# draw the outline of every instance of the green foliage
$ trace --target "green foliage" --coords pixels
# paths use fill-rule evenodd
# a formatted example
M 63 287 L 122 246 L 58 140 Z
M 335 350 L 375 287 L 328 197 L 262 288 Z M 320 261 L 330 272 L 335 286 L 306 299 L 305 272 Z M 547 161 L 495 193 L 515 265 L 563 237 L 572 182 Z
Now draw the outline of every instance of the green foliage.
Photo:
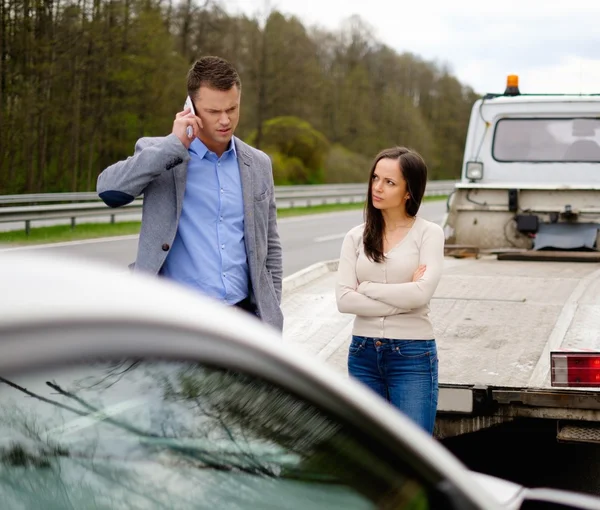
M 303 184 L 312 184 L 322 182 L 324 161 L 329 147 L 329 142 L 323 134 L 316 130 L 307 122 L 296 117 L 276 117 L 265 122 L 262 129 L 263 148 L 272 157 L 276 179 L 281 183 L 285 182 Z M 252 144 L 256 141 L 257 133 L 253 132 L 247 140 Z
M 356 183 L 367 182 L 368 179 L 371 162 L 368 158 L 360 154 L 352 152 L 341 145 L 336 144 L 331 147 L 325 162 L 325 183 Z
M 174 50 L 172 35 L 164 22 L 162 9 L 152 3 L 126 0 L 100 1 L 94 3 L 94 8 L 82 12 L 80 3 L 68 0 L 39 18 L 40 11 L 18 9 L 14 18 L 6 16 L 7 11 L 0 9 L 0 22 L 7 35 L 3 49 L 10 56 L 0 68 L 0 193 L 8 193 L 93 190 L 100 169 L 131 154 L 137 138 L 146 134 L 162 134 L 170 128 L 175 111 L 182 106 L 185 96 L 185 76 L 187 64 Z
M 266 150 L 267 154 L 271 157 L 272 162 L 274 179 L 275 185 L 289 185 L 301 182 L 307 182 L 308 178 L 308 172 L 303 163 L 298 157 L 288 157 L 274 150 Z
M 432 178 L 451 178 L 459 176 L 470 109 L 477 95 L 458 81 L 447 69 L 409 54 L 400 54 L 378 42 L 364 23 L 354 15 L 335 33 L 304 25 L 299 19 L 274 11 L 263 21 L 228 13 L 223 4 L 212 2 L 201 4 L 194 0 L 179 3 L 142 0 L 98 0 L 87 2 L 64 0 L 48 10 L 22 0 L 0 0 L 0 177 L 0 194 L 35 192 L 94 190 L 98 173 L 106 166 L 130 156 L 138 137 L 167 135 L 185 98 L 186 73 L 192 62 L 201 55 L 222 55 L 238 68 L 242 79 L 242 116 L 236 135 L 253 141 L 273 157 L 277 183 L 310 183 L 356 180 L 377 152 L 392 145 L 405 145 L 418 151 L 426 158 Z

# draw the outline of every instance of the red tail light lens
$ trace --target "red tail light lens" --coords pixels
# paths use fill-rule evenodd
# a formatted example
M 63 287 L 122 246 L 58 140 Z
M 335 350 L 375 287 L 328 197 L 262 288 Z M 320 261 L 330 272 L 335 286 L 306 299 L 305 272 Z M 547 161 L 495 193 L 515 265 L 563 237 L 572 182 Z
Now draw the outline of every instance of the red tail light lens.
M 558 387 L 600 387 L 600 353 L 596 352 L 553 352 L 551 355 L 551 385 Z

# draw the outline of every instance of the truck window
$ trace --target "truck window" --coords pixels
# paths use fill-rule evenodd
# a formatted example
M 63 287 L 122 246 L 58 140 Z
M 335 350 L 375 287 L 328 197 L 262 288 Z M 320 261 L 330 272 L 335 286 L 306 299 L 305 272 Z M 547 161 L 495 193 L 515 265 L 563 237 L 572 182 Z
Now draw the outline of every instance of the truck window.
M 497 161 L 504 162 L 600 162 L 600 118 L 522 119 L 502 119 L 497 122 L 494 135 L 492 154 Z

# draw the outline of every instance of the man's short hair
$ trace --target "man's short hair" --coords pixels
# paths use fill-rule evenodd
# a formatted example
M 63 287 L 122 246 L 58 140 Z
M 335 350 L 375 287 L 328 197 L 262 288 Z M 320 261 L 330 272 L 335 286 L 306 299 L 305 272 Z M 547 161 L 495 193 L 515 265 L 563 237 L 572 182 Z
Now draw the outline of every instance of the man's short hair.
M 206 86 L 215 90 L 226 91 L 230 90 L 234 85 L 241 89 L 241 80 L 236 70 L 232 64 L 223 58 L 215 56 L 204 56 L 195 62 L 188 72 L 187 81 L 187 88 L 190 95 L 194 94 L 199 90 L 201 86 Z

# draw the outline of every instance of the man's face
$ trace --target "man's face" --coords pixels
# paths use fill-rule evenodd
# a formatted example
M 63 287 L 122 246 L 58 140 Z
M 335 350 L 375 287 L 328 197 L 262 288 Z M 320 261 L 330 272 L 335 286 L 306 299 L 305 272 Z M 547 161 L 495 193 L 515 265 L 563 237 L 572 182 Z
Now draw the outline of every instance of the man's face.
M 193 99 L 197 116 L 201 118 L 203 125 L 200 139 L 210 150 L 217 151 L 222 151 L 226 149 L 238 124 L 239 120 L 241 93 L 240 89 L 235 85 L 227 91 L 222 91 L 203 86 L 195 94 Z

